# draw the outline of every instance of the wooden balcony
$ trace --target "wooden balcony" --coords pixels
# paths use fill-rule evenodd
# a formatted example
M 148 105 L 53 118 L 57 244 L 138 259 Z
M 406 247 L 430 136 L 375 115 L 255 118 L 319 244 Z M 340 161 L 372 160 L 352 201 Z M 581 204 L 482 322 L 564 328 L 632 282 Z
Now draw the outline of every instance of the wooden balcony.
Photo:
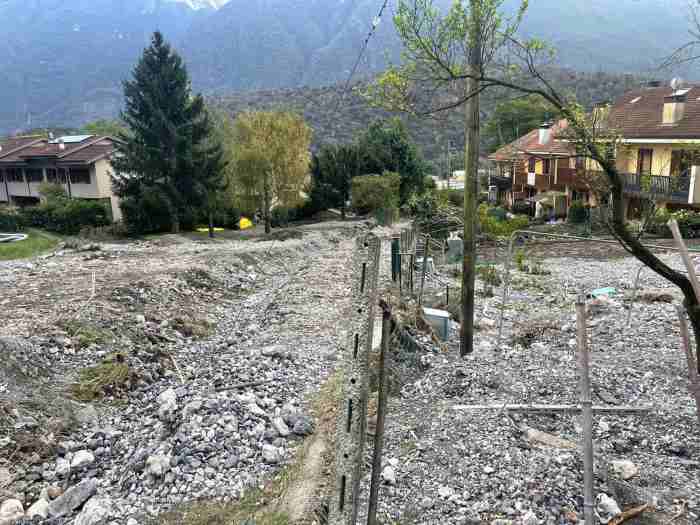
M 500 190 L 508 190 L 512 188 L 513 182 L 511 177 L 498 176 L 494 175 L 489 175 L 488 182 L 489 186 L 496 186 Z
M 577 171 L 575 168 L 563 167 L 559 166 L 557 170 L 557 183 L 565 186 L 567 185 L 572 186 L 575 184 Z
M 624 183 L 624 193 L 631 196 L 653 199 L 654 200 L 666 200 L 671 202 L 688 203 L 690 183 L 690 177 L 686 176 L 674 177 L 666 176 L 635 174 L 627 173 L 623 175 Z
M 516 185 L 527 185 L 528 181 L 528 178 L 527 173 L 521 172 L 515 174 L 513 183 Z

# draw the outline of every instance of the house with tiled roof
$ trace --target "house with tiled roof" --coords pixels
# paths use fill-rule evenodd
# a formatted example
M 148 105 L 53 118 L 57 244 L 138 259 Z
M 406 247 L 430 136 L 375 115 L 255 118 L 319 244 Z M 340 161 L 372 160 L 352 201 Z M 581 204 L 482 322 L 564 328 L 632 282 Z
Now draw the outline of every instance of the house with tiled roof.
M 70 198 L 93 199 L 102 200 L 110 207 L 114 221 L 120 220 L 121 216 L 117 198 L 112 191 L 110 158 L 115 153 L 116 139 L 106 136 L 84 135 L 75 135 L 56 138 L 38 137 L 17 137 L 0 140 L 0 203 L 7 203 L 20 206 L 36 204 L 40 201 L 39 187 L 44 182 L 60 184 Z
M 673 85 L 648 87 L 629 92 L 618 98 L 609 108 L 608 127 L 620 138 L 616 155 L 618 170 L 623 174 L 627 218 L 636 218 L 640 213 L 644 200 L 652 198 L 659 206 L 674 209 L 700 206 L 700 181 L 695 181 L 696 168 L 700 163 L 700 86 L 674 82 Z
M 560 217 L 566 215 L 568 207 L 573 200 L 584 199 L 587 203 L 590 198 L 585 184 L 574 175 L 581 162 L 577 159 L 575 150 L 571 144 L 559 138 L 565 133 L 569 123 L 565 119 L 554 122 L 547 122 L 511 143 L 502 147 L 488 157 L 495 165 L 498 176 L 512 180 L 512 186 L 506 197 L 506 202 L 511 207 L 520 201 L 530 204 L 534 210 L 537 202 L 547 203 L 554 215 Z

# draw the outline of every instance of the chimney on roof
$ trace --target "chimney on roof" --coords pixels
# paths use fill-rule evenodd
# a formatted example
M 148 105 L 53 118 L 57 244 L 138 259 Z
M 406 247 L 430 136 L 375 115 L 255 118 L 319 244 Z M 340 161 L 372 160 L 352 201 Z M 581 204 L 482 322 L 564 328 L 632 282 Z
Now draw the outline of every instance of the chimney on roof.
M 540 145 L 544 145 L 548 143 L 550 139 L 551 135 L 551 128 L 553 124 L 551 121 L 545 121 L 540 125 L 539 130 L 539 137 L 538 141 Z
M 673 89 L 673 91 L 671 95 L 664 97 L 662 120 L 662 124 L 667 125 L 677 124 L 683 118 L 685 110 L 687 95 L 689 89 L 680 87 L 682 84 L 678 79 L 674 79 L 671 85 Z
M 58 141 L 58 148 L 60 151 L 64 151 L 65 149 L 65 143 L 63 139 L 64 138 L 59 138 Z

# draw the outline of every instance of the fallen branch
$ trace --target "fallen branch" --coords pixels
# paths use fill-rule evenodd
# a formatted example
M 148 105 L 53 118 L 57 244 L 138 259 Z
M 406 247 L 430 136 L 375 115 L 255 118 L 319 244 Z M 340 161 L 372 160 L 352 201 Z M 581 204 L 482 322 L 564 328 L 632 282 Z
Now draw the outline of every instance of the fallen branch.
M 617 517 L 612 519 L 607 525 L 619 525 L 630 519 L 631 519 L 641 514 L 645 511 L 651 507 L 647 503 L 638 507 L 625 511 Z
M 687 501 L 684 501 L 682 505 L 682 506 L 681 510 L 664 524 L 665 525 L 669 525 L 671 524 L 678 519 L 684 516 L 686 513 L 688 509 L 688 505 Z

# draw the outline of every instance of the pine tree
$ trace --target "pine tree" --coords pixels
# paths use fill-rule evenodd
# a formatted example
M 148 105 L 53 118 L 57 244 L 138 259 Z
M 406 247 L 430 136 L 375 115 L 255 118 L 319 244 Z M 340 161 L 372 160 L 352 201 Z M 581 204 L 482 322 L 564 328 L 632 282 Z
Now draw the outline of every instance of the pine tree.
M 133 78 L 124 82 L 125 107 L 121 118 L 130 130 L 120 135 L 121 143 L 113 161 L 113 167 L 118 174 L 114 178 L 115 193 L 129 202 L 123 209 L 138 209 L 138 202 L 145 193 L 157 193 L 168 211 L 173 232 L 179 232 L 183 212 L 205 203 L 207 196 L 208 161 L 206 140 L 212 131 L 202 96 L 192 96 L 189 76 L 181 58 L 164 39 L 160 32 L 154 32 L 150 46 L 144 52 L 133 72 Z M 130 214 L 124 213 L 128 223 Z

